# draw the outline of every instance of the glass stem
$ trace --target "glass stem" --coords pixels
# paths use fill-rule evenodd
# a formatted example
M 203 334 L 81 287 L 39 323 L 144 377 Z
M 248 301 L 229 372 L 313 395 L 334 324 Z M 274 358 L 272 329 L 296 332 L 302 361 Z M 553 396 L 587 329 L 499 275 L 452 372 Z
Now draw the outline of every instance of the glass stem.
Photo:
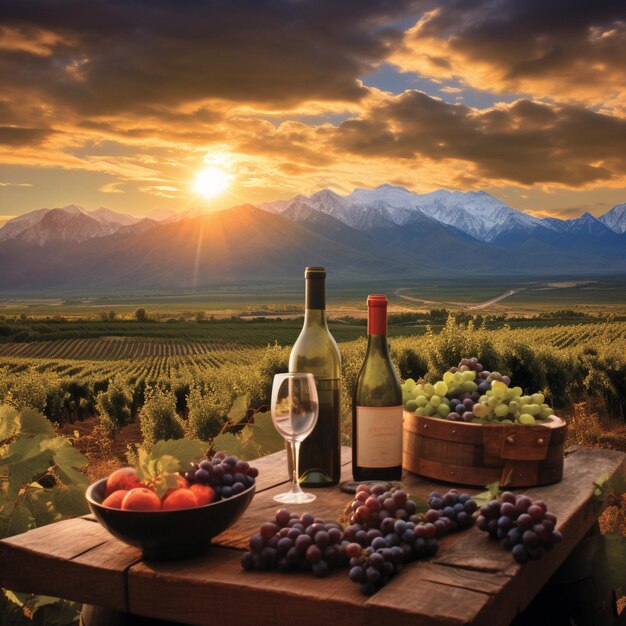
M 291 443 L 291 447 L 293 454 L 293 463 L 292 488 L 292 492 L 299 493 L 301 492 L 299 481 L 299 454 L 301 442 L 299 441 L 294 441 Z

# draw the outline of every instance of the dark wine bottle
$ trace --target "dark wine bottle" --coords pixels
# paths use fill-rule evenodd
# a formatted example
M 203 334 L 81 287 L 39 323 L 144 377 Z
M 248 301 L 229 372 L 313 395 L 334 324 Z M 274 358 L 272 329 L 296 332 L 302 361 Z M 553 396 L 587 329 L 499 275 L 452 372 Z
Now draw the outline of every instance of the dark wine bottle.
M 402 471 L 402 451 L 403 419 L 402 392 L 399 379 L 391 361 L 387 341 L 387 298 L 383 295 L 370 295 L 367 300 L 368 308 L 368 344 L 366 356 L 356 382 L 353 400 L 352 425 L 352 468 L 355 481 L 384 480 L 400 480 Z
M 341 472 L 340 457 L 340 388 L 341 362 L 338 347 L 327 326 L 325 310 L 325 282 L 326 272 L 323 267 L 307 267 L 305 271 L 306 294 L 304 326 L 290 353 L 289 372 L 308 372 L 314 374 L 319 400 L 319 414 L 317 423 L 312 432 L 301 444 L 299 468 L 301 484 L 307 487 L 326 487 L 338 484 Z

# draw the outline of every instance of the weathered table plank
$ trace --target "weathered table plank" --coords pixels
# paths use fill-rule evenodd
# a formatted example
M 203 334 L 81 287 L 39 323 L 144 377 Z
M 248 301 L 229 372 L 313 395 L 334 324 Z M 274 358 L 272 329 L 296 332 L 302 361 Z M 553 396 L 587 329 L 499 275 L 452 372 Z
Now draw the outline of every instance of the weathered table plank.
M 624 472 L 624 453 L 578 448 L 565 459 L 565 479 L 557 485 L 526 490 L 532 497 L 544 499 L 558 516 L 564 541 L 539 561 L 517 566 L 507 551 L 475 529 L 446 537 L 434 559 L 410 564 L 404 571 L 370 599 L 364 598 L 342 570 L 320 580 L 306 573 L 289 574 L 244 572 L 238 561 L 250 535 L 279 508 L 271 497 L 289 487 L 283 451 L 254 462 L 260 469 L 257 494 L 242 520 L 214 540 L 215 546 L 204 557 L 171 563 L 142 562 L 137 551 L 112 538 L 99 524 L 88 517 L 52 525 L 0 542 L 0 585 L 8 588 L 50 594 L 130 612 L 202 626 L 226 619 L 256 623 L 316 625 L 332 620 L 333 626 L 372 626 L 382 623 L 421 625 L 467 624 L 486 625 L 506 624 L 528 604 L 595 521 L 602 507 L 593 496 L 593 481 L 601 475 Z M 292 508 L 297 512 L 308 510 L 321 517 L 334 518 L 351 499 L 338 489 L 316 489 L 318 499 L 311 504 Z M 432 489 L 444 490 L 448 487 L 407 474 L 402 483 L 410 493 L 424 498 Z M 350 450 L 344 447 L 342 480 L 350 479 Z
M 56 596 L 91 604 L 105 605 L 120 611 L 127 611 L 126 584 L 126 570 L 134 563 L 138 562 L 141 556 L 139 551 L 115 539 L 98 523 L 78 518 L 43 527 L 18 536 L 0 541 L 0 586 L 16 590 Z

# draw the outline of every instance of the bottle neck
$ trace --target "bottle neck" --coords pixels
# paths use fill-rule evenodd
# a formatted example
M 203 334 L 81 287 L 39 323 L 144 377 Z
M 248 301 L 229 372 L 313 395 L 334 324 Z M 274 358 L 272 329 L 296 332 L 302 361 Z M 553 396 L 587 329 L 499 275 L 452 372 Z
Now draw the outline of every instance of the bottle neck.
M 327 327 L 326 314 L 325 309 L 317 309 L 307 308 L 305 311 L 304 324 L 307 326 L 320 326 Z
M 325 309 L 325 280 L 322 278 L 315 278 L 311 277 L 306 279 L 305 296 L 305 308 L 308 314 L 308 310 L 322 310 L 323 313 Z
M 367 354 L 375 354 L 383 357 L 389 359 L 389 352 L 387 338 L 386 334 L 369 334 L 368 339 Z
M 386 336 L 387 332 L 387 306 L 368 306 L 368 326 L 367 331 L 369 336 Z

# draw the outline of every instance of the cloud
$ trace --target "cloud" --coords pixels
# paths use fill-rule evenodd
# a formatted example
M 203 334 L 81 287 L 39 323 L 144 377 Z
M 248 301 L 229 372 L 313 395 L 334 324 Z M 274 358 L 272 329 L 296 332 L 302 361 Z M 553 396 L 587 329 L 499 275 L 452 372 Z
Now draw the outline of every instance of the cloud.
M 167 198 L 176 198 L 179 190 L 175 187 L 166 185 L 148 185 L 148 186 L 139 187 L 139 191 L 150 194 L 155 196 Z
M 357 101 L 367 93 L 357 77 L 372 70 L 402 38 L 402 30 L 388 24 L 408 10 L 409 0 L 318 0 L 311 2 L 241 0 L 237 2 L 183 0 L 171 1 L 139 0 L 130 4 L 122 0 L 86 4 L 81 0 L 23 0 L 3 6 L 3 20 L 10 32 L 44 30 L 58 39 L 48 42 L 46 50 L 54 49 L 55 54 L 26 54 L 14 48 L 0 50 L 0 72 L 4 89 L 17 88 L 38 93 L 41 97 L 85 114 L 104 115 L 127 110 L 173 108 L 183 103 L 215 98 L 274 107 L 289 107 L 306 100 Z M 7 71 L 19 60 L 20 72 Z
M 11 28 L 0 26 L 0 50 L 6 50 L 16 52 L 23 52 L 38 56 L 50 56 L 53 52 L 55 47 L 62 43 L 69 43 L 60 35 L 41 28 L 33 27 L 25 27 Z
M 31 128 L 11 126 L 0 126 L 0 144 L 12 146 L 17 146 L 37 144 L 42 142 L 56 131 L 42 128 Z
M 392 59 L 402 70 L 418 72 L 423 75 L 450 78 L 455 77 L 472 86 L 490 91 L 532 94 L 537 97 L 553 97 L 561 100 L 592 101 L 597 105 L 623 107 L 626 94 L 626 16 L 622 0 L 525 0 L 521 1 L 477 0 L 470 2 L 443 0 L 436 8 L 426 12 L 406 34 L 403 47 L 394 54 Z
M 7 188 L 5 187 L 20 188 L 29 188 L 33 187 L 33 185 L 29 183 L 23 183 L 5 182 L 1 182 L 0 180 L 0 187 Z
M 339 147 L 356 154 L 409 160 L 423 158 L 439 161 L 461 161 L 471 165 L 479 176 L 485 179 L 513 182 L 525 185 L 540 183 L 557 183 L 573 187 L 624 177 L 626 173 L 626 120 L 593 112 L 579 106 L 533 102 L 527 99 L 489 109 L 479 110 L 460 104 L 450 104 L 415 90 L 390 99 L 359 118 L 347 121 L 340 125 L 335 142 Z
M 475 0 L 463 3 L 449 0 L 424 13 L 427 0 L 285 0 L 191 1 L 149 0 L 85 3 L 81 0 L 23 0 L 3 4 L 0 38 L 0 163 L 32 169 L 40 193 L 58 192 L 42 186 L 36 168 L 59 168 L 92 177 L 99 191 L 127 204 L 156 195 L 182 204 L 195 202 L 190 183 L 206 159 L 223 153 L 230 156 L 225 168 L 234 176 L 232 194 L 242 193 L 237 202 L 256 201 L 255 195 L 309 193 L 327 185 L 344 190 L 394 181 L 421 192 L 436 188 L 479 189 L 495 184 L 537 189 L 626 188 L 624 118 L 623 61 L 612 52 L 623 31 L 613 6 L 602 1 L 585 10 L 578 0 L 558 7 L 573 20 L 558 19 L 552 3 Z M 426 89 L 477 103 L 494 101 L 464 94 L 464 82 L 491 91 L 524 90 L 553 98 L 521 98 L 506 105 L 469 107 L 410 89 L 396 96 L 366 85 L 359 79 L 389 60 L 404 69 L 430 75 Z M 549 63 L 537 53 L 540 42 L 562 52 Z M 530 49 L 536 62 L 523 63 Z M 576 204 L 568 197 L 561 206 Z M 604 71 L 592 68 L 603 62 Z

